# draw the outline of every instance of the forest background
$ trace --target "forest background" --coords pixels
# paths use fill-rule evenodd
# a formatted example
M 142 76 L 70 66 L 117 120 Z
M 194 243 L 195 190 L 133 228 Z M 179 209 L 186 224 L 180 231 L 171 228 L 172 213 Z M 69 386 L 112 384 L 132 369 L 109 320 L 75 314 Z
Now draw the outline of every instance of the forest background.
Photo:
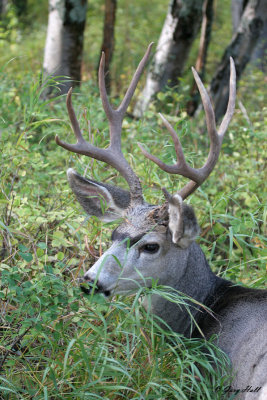
M 86 297 L 81 294 L 77 280 L 107 247 L 113 224 L 102 224 L 95 218 L 87 218 L 76 203 L 67 183 L 65 172 L 69 166 L 96 180 L 125 185 L 119 176 L 101 163 L 68 153 L 56 145 L 54 138 L 56 134 L 67 141 L 72 141 L 72 134 L 66 111 L 65 98 L 44 98 L 45 89 L 59 81 L 54 77 L 44 77 L 42 66 L 47 29 L 48 1 L 28 1 L 27 12 L 21 16 L 10 2 L 0 20 L 0 141 L 1 147 L 0 164 L 1 304 L 0 327 L 0 397 L 4 399 L 187 399 L 222 399 L 224 395 L 224 382 L 227 372 L 227 360 L 212 343 L 207 344 L 199 340 L 186 340 L 177 334 L 166 332 L 140 306 L 138 299 L 142 294 L 159 293 L 166 298 L 168 289 L 156 286 L 149 290 L 143 288 L 131 299 L 119 297 L 106 301 L 102 296 Z M 190 200 L 196 211 L 202 232 L 198 240 L 214 270 L 222 277 L 256 288 L 266 287 L 266 251 L 264 237 L 266 218 L 265 164 L 266 160 L 266 71 L 256 63 L 249 63 L 239 81 L 236 112 L 224 141 L 219 163 L 212 175 Z M 135 142 L 140 141 L 154 154 L 159 156 L 167 163 L 172 163 L 175 158 L 174 150 L 157 114 L 163 112 L 179 134 L 187 158 L 192 165 L 201 166 L 207 155 L 208 147 L 203 113 L 200 109 L 192 119 L 186 113 L 192 85 L 191 65 L 195 65 L 199 47 L 199 33 L 193 44 L 178 87 L 166 87 L 156 95 L 141 119 L 126 118 L 123 125 L 123 146 L 131 164 L 141 179 L 147 202 L 163 201 L 162 185 L 174 193 L 184 181 L 165 174 L 140 154 Z M 117 3 L 115 46 L 111 68 L 111 97 L 113 104 L 118 104 L 128 86 L 131 77 L 148 44 L 153 40 L 156 46 L 167 13 L 168 3 L 156 0 L 128 2 L 123 0 Z M 82 82 L 73 95 L 73 102 L 84 134 L 102 148 L 108 144 L 108 129 L 98 92 L 96 72 L 101 48 L 105 7 L 104 2 L 93 0 L 88 2 L 82 61 Z M 214 15 L 211 39 L 207 54 L 205 82 L 209 83 L 232 37 L 231 1 L 218 1 L 213 4 Z M 132 115 L 137 97 L 145 83 L 146 71 L 128 111 Z M 217 373 L 210 360 L 225 368 L 225 375 Z M 173 301 L 181 302 L 182 298 L 176 295 Z

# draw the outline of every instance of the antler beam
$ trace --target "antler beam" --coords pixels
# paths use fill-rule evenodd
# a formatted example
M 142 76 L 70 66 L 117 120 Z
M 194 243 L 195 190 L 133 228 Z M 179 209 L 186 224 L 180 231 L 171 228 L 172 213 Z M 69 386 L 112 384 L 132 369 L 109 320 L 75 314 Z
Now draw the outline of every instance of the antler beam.
M 102 101 L 103 107 L 109 122 L 110 143 L 109 147 L 105 149 L 99 148 L 91 144 L 84 139 L 79 126 L 71 101 L 72 89 L 69 90 L 66 101 L 68 113 L 73 130 L 77 140 L 76 144 L 70 144 L 61 140 L 56 135 L 56 140 L 57 144 L 66 149 L 75 153 L 85 155 L 104 162 L 113 167 L 123 176 L 129 185 L 131 197 L 131 206 L 143 202 L 142 189 L 140 181 L 124 157 L 121 151 L 121 140 L 122 122 L 128 106 L 150 54 L 153 43 L 150 43 L 145 54 L 137 68 L 127 91 L 120 105 L 117 109 L 113 109 L 109 102 L 105 85 L 104 69 L 105 63 L 105 54 L 102 52 L 99 68 L 99 84 L 100 96 Z

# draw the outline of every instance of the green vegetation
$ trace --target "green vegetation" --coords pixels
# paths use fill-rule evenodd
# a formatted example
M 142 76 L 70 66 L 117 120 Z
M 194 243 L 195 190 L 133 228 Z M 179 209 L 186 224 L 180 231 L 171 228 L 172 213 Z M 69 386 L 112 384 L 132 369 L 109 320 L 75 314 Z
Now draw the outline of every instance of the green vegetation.
M 54 138 L 57 133 L 62 139 L 72 141 L 73 137 L 67 116 L 64 101 L 57 100 L 46 102 L 41 101 L 40 71 L 46 28 L 44 14 L 46 2 L 38 2 L 39 12 L 30 3 L 33 22 L 28 26 L 21 26 L 10 11 L 9 24 L 10 34 L 0 42 L 0 105 L 1 109 L 0 126 L 0 211 L 1 280 L 0 297 L 0 398 L 7 399 L 208 399 L 223 399 L 223 388 L 226 377 L 227 360 L 213 344 L 198 340 L 186 340 L 178 335 L 164 330 L 144 310 L 137 300 L 143 294 L 159 293 L 166 297 L 166 288 L 154 287 L 149 291 L 145 289 L 131 298 L 118 297 L 107 301 L 101 296 L 84 296 L 80 291 L 77 279 L 108 246 L 113 223 L 103 225 L 95 218 L 86 218 L 68 187 L 65 171 L 70 166 L 94 179 L 126 185 L 116 173 L 100 163 L 67 152 L 55 144 Z M 266 156 L 265 138 L 267 114 L 264 98 L 266 91 L 263 74 L 249 66 L 240 84 L 236 114 L 224 142 L 219 164 L 209 179 L 189 200 L 194 206 L 202 231 L 199 241 L 215 271 L 222 276 L 251 287 L 264 287 L 266 279 L 266 251 L 263 237 L 266 220 L 264 171 Z M 168 176 L 141 155 L 136 142 L 141 142 L 166 162 L 172 162 L 174 155 L 172 144 L 157 115 L 158 110 L 166 112 L 181 138 L 187 158 L 193 165 L 200 166 L 207 156 L 208 146 L 203 114 L 196 120 L 189 120 L 183 110 L 188 94 L 187 77 L 177 94 L 174 90 L 159 95 L 157 107 L 153 104 L 142 121 L 125 120 L 123 133 L 125 153 L 142 181 L 146 199 L 152 203 L 163 198 L 161 187 L 174 191 L 184 182 L 174 176 Z M 127 45 L 119 39 L 113 66 L 115 78 L 114 95 L 123 91 L 148 42 L 156 39 L 164 18 L 165 5 L 157 1 L 149 2 L 149 13 L 143 13 L 144 1 L 130 3 L 122 1 L 118 13 L 118 30 L 132 27 L 131 37 L 124 36 Z M 104 147 L 108 142 L 108 129 L 93 76 L 101 40 L 102 6 L 96 1 L 90 1 L 85 48 L 84 82 L 80 90 L 74 93 L 73 100 L 85 137 L 91 136 L 95 144 Z M 224 48 L 213 42 L 215 57 L 210 53 L 211 66 Z M 230 20 L 219 20 L 216 25 L 226 30 L 231 31 Z M 177 294 L 175 302 L 183 301 Z M 218 8 L 226 4 L 219 1 Z M 142 23 L 149 15 L 149 22 Z M 226 372 L 218 374 L 218 368 Z M 133 20 L 140 22 L 134 26 Z M 219 30 L 214 34 L 219 38 Z

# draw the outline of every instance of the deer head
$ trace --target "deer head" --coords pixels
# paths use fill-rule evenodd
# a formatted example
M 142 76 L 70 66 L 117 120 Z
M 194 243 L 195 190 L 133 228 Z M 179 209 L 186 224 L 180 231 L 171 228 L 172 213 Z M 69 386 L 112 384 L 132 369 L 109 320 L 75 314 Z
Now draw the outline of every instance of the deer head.
M 168 173 L 182 175 L 190 180 L 184 187 L 172 196 L 163 188 L 166 200 L 163 205 L 150 205 L 144 201 L 140 181 L 124 157 L 121 150 L 121 134 L 123 118 L 149 56 L 153 44 L 150 44 L 133 77 L 129 87 L 121 104 L 116 110 L 112 108 L 108 100 L 104 80 L 104 73 L 105 55 L 102 54 L 99 70 L 99 82 L 100 94 L 110 129 L 110 144 L 108 148 L 98 148 L 84 140 L 71 101 L 71 89 L 67 96 L 67 107 L 70 120 L 77 140 L 77 144 L 68 144 L 56 137 L 57 144 L 70 151 L 88 156 L 106 163 L 114 168 L 124 177 L 128 184 L 129 192 L 118 187 L 84 178 L 71 169 L 67 172 L 70 186 L 87 214 L 96 216 L 104 221 L 112 221 L 122 216 L 123 222 L 112 233 L 112 245 L 86 273 L 84 278 L 88 281 L 97 283 L 97 290 L 107 295 L 117 293 L 126 293 L 140 286 L 150 286 L 152 278 L 163 284 L 170 284 L 182 291 L 186 285 L 181 278 L 184 276 L 194 248 L 194 255 L 198 263 L 205 265 L 204 257 L 197 249 L 193 241 L 199 233 L 199 229 L 193 209 L 184 203 L 185 199 L 197 189 L 211 173 L 218 159 L 223 138 L 234 112 L 235 98 L 235 84 L 236 80 L 234 62 L 230 59 L 231 68 L 230 81 L 230 91 L 227 111 L 218 130 L 216 128 L 214 113 L 209 97 L 196 71 L 192 68 L 195 80 L 199 89 L 205 111 L 207 128 L 210 140 L 210 151 L 205 165 L 198 169 L 190 167 L 186 162 L 180 141 L 175 131 L 166 119 L 160 115 L 164 125 L 172 137 L 178 161 L 173 165 L 167 165 L 153 155 L 149 154 L 138 142 L 139 147 L 144 155 Z

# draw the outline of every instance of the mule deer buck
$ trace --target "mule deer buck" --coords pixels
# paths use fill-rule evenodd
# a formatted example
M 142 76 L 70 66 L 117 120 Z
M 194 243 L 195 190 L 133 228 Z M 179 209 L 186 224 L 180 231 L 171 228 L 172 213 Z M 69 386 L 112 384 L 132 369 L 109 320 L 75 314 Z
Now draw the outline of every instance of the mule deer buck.
M 104 162 L 116 169 L 126 180 L 131 190 L 127 191 L 115 186 L 83 178 L 72 169 L 67 172 L 70 185 L 78 200 L 89 215 L 94 215 L 104 221 L 113 221 L 122 216 L 125 220 L 112 233 L 113 244 L 86 273 L 84 279 L 89 282 L 95 282 L 95 289 L 107 296 L 115 294 L 126 294 L 144 285 L 150 288 L 152 279 L 157 280 L 159 284 L 171 287 L 198 301 L 208 308 L 212 312 L 194 308 L 192 312 L 194 319 L 207 339 L 214 334 L 218 334 L 218 345 L 230 358 L 233 369 L 233 378 L 232 387 L 239 392 L 238 399 L 267 399 L 267 291 L 245 288 L 234 284 L 217 276 L 212 272 L 202 251 L 195 240 L 200 230 L 193 209 L 183 201 L 200 186 L 212 171 L 218 159 L 223 138 L 234 112 L 236 79 L 234 62 L 230 58 L 230 86 L 228 108 L 217 132 L 214 113 L 209 97 L 196 71 L 193 72 L 203 103 L 210 142 L 210 150 L 206 163 L 202 168 L 194 169 L 187 164 L 177 134 L 167 120 L 161 115 L 162 122 L 172 136 L 177 157 L 177 164 L 168 165 L 149 153 L 138 143 L 142 153 L 167 173 L 182 175 L 190 180 L 184 187 L 172 196 L 164 189 L 166 201 L 163 205 L 149 205 L 143 199 L 141 183 L 124 157 L 121 150 L 121 134 L 123 118 L 149 56 L 152 44 L 148 48 L 133 77 L 132 81 L 120 106 L 114 111 L 108 100 L 104 80 L 104 69 L 105 57 L 103 53 L 99 69 L 99 82 L 100 94 L 110 128 L 110 144 L 108 148 L 98 148 L 84 140 L 71 101 L 71 89 L 67 97 L 67 107 L 70 120 L 77 140 L 77 144 L 68 144 L 56 137 L 57 144 L 70 151 L 91 157 Z M 199 336 L 197 327 L 192 328 L 192 321 L 188 311 L 154 294 L 151 300 L 153 313 L 159 316 L 175 331 L 189 337 Z M 103 210 L 103 200 L 107 206 Z

